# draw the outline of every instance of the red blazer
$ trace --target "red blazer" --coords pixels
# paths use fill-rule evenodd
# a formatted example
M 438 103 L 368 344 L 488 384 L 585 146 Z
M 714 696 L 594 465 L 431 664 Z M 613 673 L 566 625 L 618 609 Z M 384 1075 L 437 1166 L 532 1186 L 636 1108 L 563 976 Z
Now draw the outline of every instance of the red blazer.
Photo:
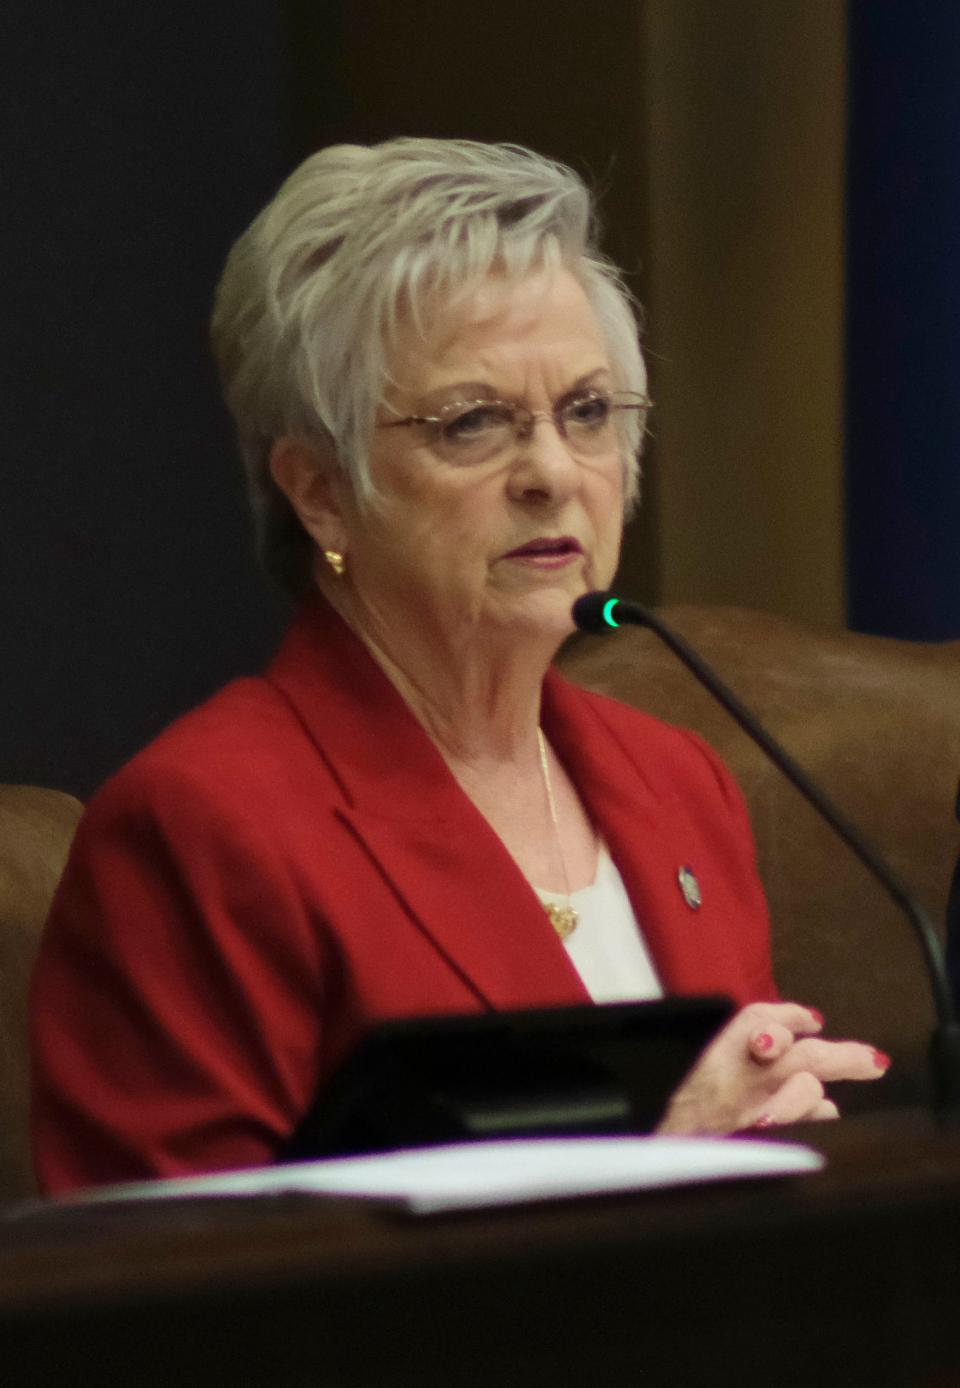
M 98 792 L 81 823 L 41 946 L 32 996 L 35 1154 L 40 1184 L 51 1191 L 98 1182 L 268 1162 L 305 1112 L 316 1091 L 372 1022 L 389 1017 L 587 1002 L 587 994 L 533 892 L 497 836 L 461 790 L 432 743 L 360 641 L 318 600 L 302 611 L 264 677 L 237 680 L 167 730 Z M 770 969 L 767 917 L 743 800 L 720 761 L 700 740 L 608 699 L 584 692 L 551 671 L 544 685 L 543 724 L 619 868 L 665 988 L 675 992 L 725 991 L 740 1001 L 776 996 Z M 683 865 L 694 870 L 703 896 L 699 910 L 688 907 L 677 880 Z

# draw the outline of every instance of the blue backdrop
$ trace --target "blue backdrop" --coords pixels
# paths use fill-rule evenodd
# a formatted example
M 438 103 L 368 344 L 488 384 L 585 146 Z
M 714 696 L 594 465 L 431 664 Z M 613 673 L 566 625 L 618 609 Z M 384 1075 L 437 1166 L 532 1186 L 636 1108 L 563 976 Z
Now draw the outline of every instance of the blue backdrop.
M 849 620 L 856 630 L 920 639 L 960 638 L 960 3 L 944 0 L 850 0 L 850 113 L 848 158 L 847 491 L 846 495 Z

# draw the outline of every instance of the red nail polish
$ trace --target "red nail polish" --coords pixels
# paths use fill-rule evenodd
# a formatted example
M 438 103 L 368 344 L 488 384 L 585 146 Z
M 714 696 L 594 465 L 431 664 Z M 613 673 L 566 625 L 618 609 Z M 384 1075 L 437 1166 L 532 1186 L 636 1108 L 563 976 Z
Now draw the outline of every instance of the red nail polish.
M 776 1120 L 769 1114 L 764 1114 L 757 1118 L 752 1126 L 754 1129 L 765 1130 L 776 1126 Z
M 768 1033 L 759 1033 L 753 1039 L 753 1045 L 755 1049 L 762 1052 L 766 1052 L 772 1049 L 774 1045 L 774 1038 Z
M 885 1071 L 891 1066 L 891 1058 L 885 1053 L 877 1049 L 873 1049 L 872 1053 L 874 1062 L 878 1069 Z
M 822 1027 L 825 1020 L 823 1015 L 817 1008 L 811 1007 L 807 1007 L 807 1009 L 814 1018 L 818 1025 Z

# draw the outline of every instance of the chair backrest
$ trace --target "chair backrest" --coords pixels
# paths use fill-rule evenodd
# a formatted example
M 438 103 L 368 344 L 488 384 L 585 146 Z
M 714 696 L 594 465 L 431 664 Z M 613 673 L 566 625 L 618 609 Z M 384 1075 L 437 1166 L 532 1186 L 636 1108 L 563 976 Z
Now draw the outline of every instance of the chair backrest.
M 57 791 L 26 786 L 0 785 L 0 1201 L 31 1194 L 33 1186 L 28 1147 L 28 1118 L 29 1096 L 27 1033 L 27 1000 L 29 979 L 40 931 L 65 861 L 82 805 L 71 796 Z
M 960 770 L 960 642 L 927 645 L 838 632 L 815 631 L 773 616 L 744 610 L 675 608 L 661 614 L 711 662 L 730 686 L 880 849 L 940 926 L 959 843 L 953 810 Z M 862 1037 L 890 1052 L 896 1062 L 882 1085 L 845 1096 L 854 1103 L 906 1102 L 923 1096 L 926 1043 L 934 1016 L 919 951 L 901 914 L 844 846 L 657 638 L 647 630 L 623 629 L 608 636 L 578 639 L 560 661 L 573 680 L 701 733 L 729 763 L 746 795 L 756 835 L 760 870 L 771 907 L 775 969 L 783 995 L 820 1007 L 832 1034 Z

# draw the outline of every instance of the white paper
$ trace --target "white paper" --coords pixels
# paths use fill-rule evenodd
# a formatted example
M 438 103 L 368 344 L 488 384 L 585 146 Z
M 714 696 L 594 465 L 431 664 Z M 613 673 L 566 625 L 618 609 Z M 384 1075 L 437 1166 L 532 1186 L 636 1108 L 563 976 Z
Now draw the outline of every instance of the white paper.
M 368 1156 L 294 1163 L 204 1176 L 110 1186 L 63 1196 L 59 1203 L 90 1203 L 167 1198 L 272 1195 L 288 1192 L 365 1199 L 389 1203 L 416 1215 L 651 1189 L 735 1179 L 772 1177 L 813 1172 L 823 1167 L 825 1159 L 812 1149 L 796 1144 L 743 1139 L 588 1137 L 563 1139 L 525 1139 L 471 1143 L 406 1150 Z

